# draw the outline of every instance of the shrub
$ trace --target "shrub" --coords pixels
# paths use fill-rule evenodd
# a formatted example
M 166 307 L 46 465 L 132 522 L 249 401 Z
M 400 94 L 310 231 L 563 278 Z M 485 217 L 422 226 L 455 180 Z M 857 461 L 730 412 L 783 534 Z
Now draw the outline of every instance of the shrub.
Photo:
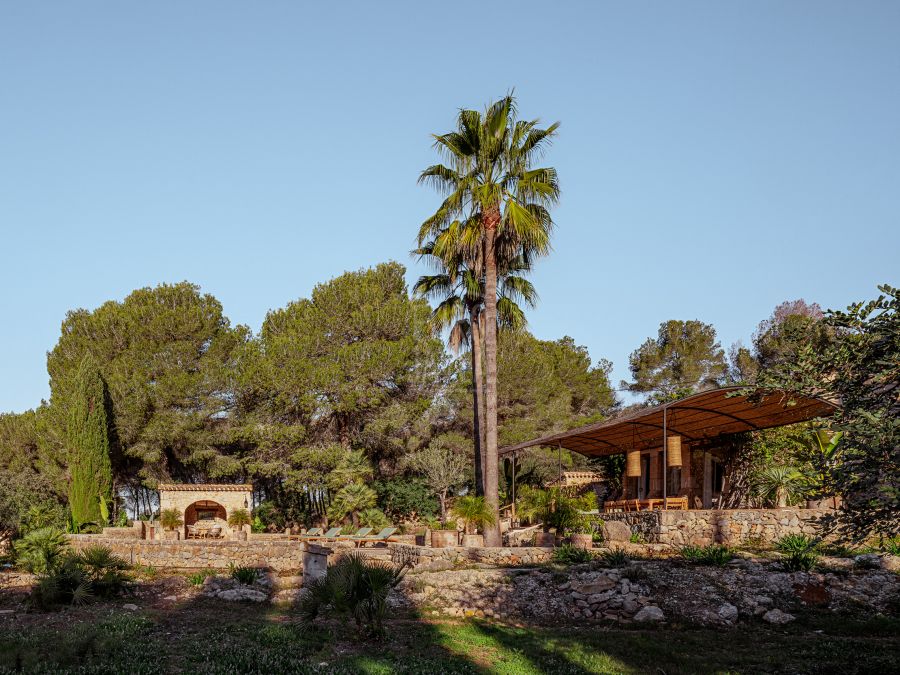
M 119 593 L 130 578 L 127 571 L 131 568 L 123 559 L 117 556 L 106 546 L 94 545 L 79 553 L 69 553 L 59 558 L 55 564 L 40 575 L 32 592 L 32 600 L 40 606 L 45 607 L 66 603 L 76 605 L 82 604 L 96 597 L 110 597 Z
M 242 529 L 244 526 L 253 524 L 249 511 L 243 508 L 239 508 L 232 511 L 228 518 L 228 525 L 235 529 Z
M 576 547 L 570 544 L 565 544 L 553 550 L 552 561 L 564 564 L 577 564 L 589 562 L 593 560 L 593 555 L 587 550 Z
M 203 571 L 195 573 L 186 576 L 187 581 L 192 585 L 197 586 L 202 585 L 208 577 L 213 576 L 213 573 L 209 571 Z
M 388 515 L 396 521 L 405 519 L 424 518 L 435 516 L 439 513 L 439 506 L 437 498 L 432 494 L 425 480 L 420 477 L 403 476 L 376 481 L 373 486 L 378 496 L 378 503 Z
M 630 543 L 637 544 L 641 544 L 645 543 L 644 537 L 639 533 L 632 533 L 629 539 Z
M 900 556 L 900 537 L 894 537 L 885 539 L 882 545 L 883 550 L 887 553 L 894 556 Z
M 715 544 L 711 544 L 703 547 L 692 545 L 688 545 L 681 548 L 680 553 L 685 560 L 698 564 L 705 565 L 723 566 L 731 560 L 734 554 L 732 549 L 726 546 Z
M 76 557 L 76 563 L 82 568 L 94 594 L 104 597 L 108 597 L 118 593 L 130 578 L 127 572 L 130 568 L 129 564 L 122 558 L 113 554 L 109 547 L 101 545 L 93 545 L 80 552 Z
M 793 572 L 800 571 L 809 571 L 814 568 L 818 561 L 819 555 L 815 550 L 811 549 L 803 551 L 797 550 L 786 554 L 782 561 L 786 569 Z
M 599 555 L 606 566 L 613 567 L 622 567 L 628 564 L 630 560 L 625 550 L 619 547 L 617 547 L 610 550 L 604 551 Z
M 818 547 L 819 541 L 803 534 L 789 534 L 780 538 L 776 544 L 776 549 L 783 554 L 788 554 L 813 550 Z
M 234 563 L 229 563 L 229 571 L 231 578 L 245 585 L 251 585 L 256 582 L 259 576 L 259 571 L 257 568 L 246 566 L 235 566 Z
M 378 530 L 391 525 L 390 521 L 383 511 L 377 508 L 371 508 L 360 512 L 359 517 L 360 526 L 369 527 Z
M 495 515 L 483 496 L 467 495 L 456 499 L 453 505 L 452 510 L 453 515 L 460 519 L 464 522 L 464 528 L 467 533 L 472 529 L 482 528 L 495 522 Z
M 173 530 L 181 526 L 184 522 L 181 512 L 175 508 L 168 508 L 160 511 L 159 521 L 162 527 L 166 530 Z
M 307 585 L 299 604 L 300 612 L 304 619 L 312 623 L 321 612 L 328 611 L 338 614 L 352 616 L 358 628 L 370 636 L 383 636 L 383 620 L 387 610 L 387 597 L 390 590 L 400 584 L 407 567 L 366 559 L 361 553 L 352 553 L 343 557 L 327 569 L 326 574 Z
M 43 527 L 30 532 L 15 544 L 16 557 L 18 564 L 28 572 L 39 574 L 47 573 L 59 563 L 68 546 L 65 534 L 59 529 L 52 527 Z

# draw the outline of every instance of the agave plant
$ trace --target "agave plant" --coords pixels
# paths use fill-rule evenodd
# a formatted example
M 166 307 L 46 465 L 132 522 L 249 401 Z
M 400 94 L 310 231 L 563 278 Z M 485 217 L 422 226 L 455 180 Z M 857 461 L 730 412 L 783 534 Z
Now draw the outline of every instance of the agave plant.
M 383 635 L 383 619 L 387 609 L 387 597 L 390 590 L 399 584 L 406 572 L 406 565 L 397 566 L 379 561 L 369 560 L 360 553 L 353 553 L 343 557 L 328 569 L 325 575 L 307 584 L 299 604 L 300 615 L 310 623 L 325 611 L 352 616 L 358 628 L 371 636 Z

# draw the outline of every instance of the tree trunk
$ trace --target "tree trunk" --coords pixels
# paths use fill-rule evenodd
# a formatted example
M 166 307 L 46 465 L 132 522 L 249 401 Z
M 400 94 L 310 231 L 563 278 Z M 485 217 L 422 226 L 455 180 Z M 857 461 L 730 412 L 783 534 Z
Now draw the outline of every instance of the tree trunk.
M 443 526 L 446 522 L 447 515 L 446 502 L 446 495 L 447 491 L 445 490 L 438 494 L 439 498 L 441 517 L 441 523 Z
M 497 375 L 497 273 L 495 248 L 496 228 L 500 219 L 499 208 L 483 215 L 485 228 L 485 322 L 484 329 L 486 379 L 484 391 L 485 397 L 485 444 L 483 449 L 484 467 L 484 491 L 485 501 L 494 514 L 494 523 L 485 527 L 484 535 L 485 545 L 489 547 L 498 547 L 502 544 L 500 526 L 498 483 Z
M 475 461 L 475 496 L 484 496 L 484 464 L 483 449 L 484 421 L 484 402 L 482 360 L 482 342 L 480 320 L 477 314 L 470 311 L 471 344 L 473 383 L 473 414 Z

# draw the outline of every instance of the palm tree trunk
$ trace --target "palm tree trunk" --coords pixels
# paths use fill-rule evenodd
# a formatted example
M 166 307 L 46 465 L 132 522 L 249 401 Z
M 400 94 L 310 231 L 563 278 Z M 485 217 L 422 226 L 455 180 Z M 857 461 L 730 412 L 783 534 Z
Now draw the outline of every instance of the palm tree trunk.
M 484 329 L 486 379 L 484 391 L 485 397 L 485 442 L 483 450 L 484 464 L 484 491 L 485 501 L 494 514 L 494 523 L 485 527 L 484 538 L 486 546 L 500 547 L 502 543 L 500 527 L 498 481 L 497 377 L 497 272 L 495 248 L 496 228 L 500 219 L 499 208 L 494 211 L 484 214 L 485 222 L 485 324 Z
M 484 496 L 484 464 L 483 451 L 484 421 L 484 402 L 482 360 L 482 342 L 480 320 L 477 314 L 470 311 L 471 346 L 473 383 L 473 417 L 475 458 L 475 495 Z

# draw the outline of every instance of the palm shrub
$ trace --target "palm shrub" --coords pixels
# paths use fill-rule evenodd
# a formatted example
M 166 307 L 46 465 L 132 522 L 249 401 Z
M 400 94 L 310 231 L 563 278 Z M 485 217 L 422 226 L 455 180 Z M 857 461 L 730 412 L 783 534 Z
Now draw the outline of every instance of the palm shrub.
M 487 503 L 483 496 L 466 495 L 457 499 L 453 504 L 452 511 L 455 516 L 463 521 L 466 534 L 483 527 L 495 523 L 495 516 L 493 510 Z
M 131 567 L 124 559 L 114 554 L 109 547 L 101 545 L 93 545 L 83 550 L 76 555 L 76 563 L 82 568 L 94 594 L 103 597 L 108 597 L 117 593 L 130 578 L 127 572 Z
M 359 629 L 369 636 L 383 636 L 383 621 L 387 608 L 387 598 L 390 591 L 400 583 L 406 571 L 406 564 L 398 566 L 379 561 L 369 560 L 360 553 L 352 553 L 341 558 L 320 577 L 307 584 L 299 604 L 300 615 L 310 623 L 324 612 L 351 616 Z
M 162 510 L 160 513 L 159 520 L 162 527 L 166 530 L 173 530 L 179 527 L 183 524 L 183 518 L 181 512 L 175 508 L 168 508 Z
M 340 521 L 350 516 L 353 527 L 359 528 L 359 514 L 363 511 L 376 507 L 377 493 L 365 483 L 355 482 L 347 485 L 340 489 L 329 506 L 327 514 L 330 521 Z
M 753 477 L 752 482 L 754 491 L 765 503 L 779 507 L 785 507 L 791 504 L 795 504 L 804 496 L 807 485 L 806 479 L 802 472 L 794 466 L 776 464 L 766 466 L 758 471 Z
M 377 530 L 391 525 L 391 522 L 382 510 L 375 508 L 372 508 L 361 511 L 359 514 L 359 522 L 362 527 L 370 527 Z
M 68 544 L 64 533 L 59 529 L 52 527 L 43 527 L 30 532 L 15 544 L 16 559 L 19 565 L 27 571 L 36 574 L 43 574 L 51 570 L 59 563 L 66 551 Z
M 252 519 L 248 510 L 244 508 L 240 508 L 232 511 L 228 518 L 228 525 L 233 528 L 239 530 L 243 528 L 244 526 L 252 524 Z

